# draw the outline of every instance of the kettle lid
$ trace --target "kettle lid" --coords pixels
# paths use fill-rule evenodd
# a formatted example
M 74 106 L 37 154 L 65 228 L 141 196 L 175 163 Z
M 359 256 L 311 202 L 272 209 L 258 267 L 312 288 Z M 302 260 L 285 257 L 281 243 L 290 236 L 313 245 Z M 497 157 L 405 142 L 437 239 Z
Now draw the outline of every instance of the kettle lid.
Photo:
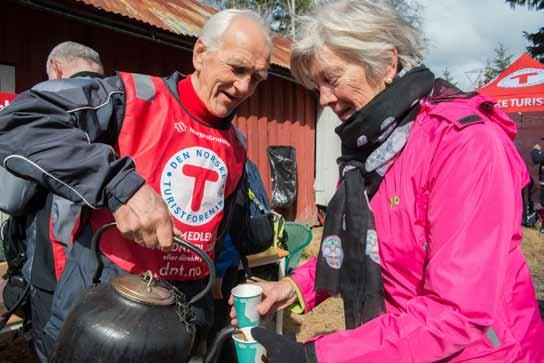
M 171 305 L 175 303 L 176 299 L 175 293 L 172 290 L 162 286 L 154 279 L 152 273 L 149 271 L 139 276 L 130 274 L 116 276 L 112 278 L 111 283 L 112 286 L 115 291 L 124 297 L 130 300 L 150 305 Z

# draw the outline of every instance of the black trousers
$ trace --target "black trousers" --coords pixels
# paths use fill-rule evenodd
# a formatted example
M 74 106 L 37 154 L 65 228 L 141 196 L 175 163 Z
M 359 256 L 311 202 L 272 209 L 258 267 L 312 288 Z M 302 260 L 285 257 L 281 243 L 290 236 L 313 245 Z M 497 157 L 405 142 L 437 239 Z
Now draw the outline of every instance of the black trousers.
M 47 291 L 31 285 L 30 295 L 31 311 L 32 337 L 32 344 L 39 361 L 43 363 L 47 362 L 48 358 L 46 344 L 47 338 L 44 334 L 44 328 L 50 317 L 53 297 L 53 291 Z

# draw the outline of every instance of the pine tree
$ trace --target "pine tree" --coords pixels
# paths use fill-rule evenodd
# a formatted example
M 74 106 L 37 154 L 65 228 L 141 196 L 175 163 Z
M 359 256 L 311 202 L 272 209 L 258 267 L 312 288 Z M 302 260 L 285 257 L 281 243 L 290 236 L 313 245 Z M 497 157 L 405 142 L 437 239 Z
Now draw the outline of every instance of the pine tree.
M 542 63 L 544 63 L 544 27 L 541 27 L 537 32 L 533 33 L 523 32 L 524 37 L 532 44 L 527 47 L 527 50 L 530 55 Z M 544 10 L 544 0 L 505 0 L 513 9 L 517 6 L 526 6 L 529 10 L 542 11 Z
M 199 0 L 220 10 L 228 8 L 246 8 L 255 10 L 262 15 L 270 18 L 273 31 L 282 35 L 293 38 L 296 34 L 296 25 L 295 20 L 296 16 L 307 13 L 317 0 Z M 422 7 L 418 0 L 391 0 L 393 5 L 408 22 L 417 27 L 421 27 L 422 17 L 421 19 Z
M 450 72 L 447 66 L 443 71 L 442 74 L 442 78 L 451 84 L 455 86 L 457 86 L 457 82 L 455 82 L 453 77 Z
M 502 43 L 499 42 L 497 48 L 494 49 L 495 53 L 495 58 L 493 61 L 493 68 L 497 75 L 499 74 L 508 67 L 511 63 L 513 55 L 511 54 L 508 55 L 507 52 Z
M 270 18 L 272 30 L 277 33 L 287 36 L 294 37 L 296 32 L 294 20 L 296 16 L 306 12 L 313 5 L 313 0 L 203 0 L 207 3 L 219 10 L 230 8 L 247 9 L 252 9 L 264 16 Z
M 486 62 L 486 66 L 484 69 L 481 80 L 478 83 L 478 88 L 488 83 L 496 77 L 509 66 L 512 60 L 513 54 L 508 54 L 502 43 L 498 43 L 498 46 L 494 49 L 495 57 L 492 61 L 488 60 Z

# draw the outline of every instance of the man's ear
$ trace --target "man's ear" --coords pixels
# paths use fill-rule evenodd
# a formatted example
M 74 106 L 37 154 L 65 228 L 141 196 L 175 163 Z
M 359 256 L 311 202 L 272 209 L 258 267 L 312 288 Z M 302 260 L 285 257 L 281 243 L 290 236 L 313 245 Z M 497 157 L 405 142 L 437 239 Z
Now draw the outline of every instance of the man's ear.
M 52 74 L 48 74 L 48 75 L 50 79 L 61 79 L 63 78 L 63 74 L 62 67 L 59 61 L 55 59 L 51 59 L 50 62 L 51 62 L 51 66 Z
M 206 48 L 204 44 L 200 38 L 199 37 L 195 43 L 193 50 L 193 65 L 195 69 L 195 70 L 200 71 L 204 62 L 204 56 L 206 52 Z

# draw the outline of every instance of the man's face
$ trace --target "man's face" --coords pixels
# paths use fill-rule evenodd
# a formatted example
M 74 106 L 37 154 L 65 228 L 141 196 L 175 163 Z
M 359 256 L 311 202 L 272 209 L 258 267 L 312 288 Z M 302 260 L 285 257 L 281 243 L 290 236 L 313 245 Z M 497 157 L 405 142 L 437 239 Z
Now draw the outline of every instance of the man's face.
M 193 54 L 193 62 L 196 70 L 192 77 L 193 86 L 201 99 L 212 114 L 218 117 L 227 117 L 240 103 L 253 94 L 258 84 L 266 78 L 270 59 L 270 49 L 260 26 L 250 19 L 238 17 L 231 23 L 224 35 L 222 45 L 217 50 L 207 50 L 200 39 L 196 43 Z

